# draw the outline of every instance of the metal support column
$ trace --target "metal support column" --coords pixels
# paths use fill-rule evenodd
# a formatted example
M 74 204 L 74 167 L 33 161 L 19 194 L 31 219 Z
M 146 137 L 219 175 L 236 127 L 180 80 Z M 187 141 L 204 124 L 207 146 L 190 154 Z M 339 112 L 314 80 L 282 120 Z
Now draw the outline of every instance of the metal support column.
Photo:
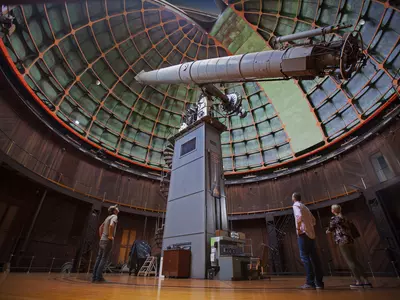
M 397 239 L 396 235 L 391 227 L 390 222 L 383 206 L 379 197 L 367 200 L 367 203 L 373 215 L 380 236 L 386 245 L 386 251 L 388 258 L 391 263 L 393 267 L 393 272 L 397 277 L 400 272 L 399 268 L 400 262 L 400 246 Z
M 100 202 L 92 205 L 89 210 L 85 224 L 85 227 L 82 232 L 81 245 L 74 260 L 73 272 L 78 272 L 81 270 L 86 270 L 88 266 L 91 256 L 91 252 L 97 249 L 96 243 L 98 240 L 98 228 L 101 211 L 102 206 Z
M 283 272 L 283 268 L 282 267 L 283 263 L 282 258 L 280 254 L 280 247 L 277 234 L 277 230 L 276 225 L 274 221 L 274 217 L 272 216 L 266 216 L 267 239 L 268 243 L 268 257 L 270 268 L 270 272 L 273 273 L 279 273 Z
M 47 188 L 43 193 L 42 197 L 41 197 L 40 201 L 36 210 L 30 226 L 27 234 L 24 240 L 24 242 L 21 248 L 17 261 L 17 266 L 18 266 L 21 259 L 26 250 L 27 247 L 30 240 L 30 237 L 36 223 L 37 219 L 42 207 L 44 201 L 47 195 Z

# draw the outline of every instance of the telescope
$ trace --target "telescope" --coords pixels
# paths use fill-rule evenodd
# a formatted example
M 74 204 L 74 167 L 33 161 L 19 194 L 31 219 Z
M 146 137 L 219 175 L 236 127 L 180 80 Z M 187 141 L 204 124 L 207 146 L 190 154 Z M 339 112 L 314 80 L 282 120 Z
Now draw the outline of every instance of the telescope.
M 166 84 L 195 84 L 202 88 L 207 96 L 219 98 L 225 111 L 230 113 L 234 112 L 244 116 L 244 112 L 241 108 L 241 101 L 237 94 L 226 95 L 212 84 L 277 80 L 302 79 L 311 79 L 328 75 L 332 75 L 341 80 L 349 79 L 365 62 L 365 58 L 361 34 L 357 31 L 348 32 L 341 38 L 328 42 L 324 41 L 315 43 L 311 42 L 311 37 L 333 33 L 341 29 L 351 27 L 351 25 L 344 25 L 340 26 L 329 26 L 280 37 L 270 40 L 276 48 L 281 44 L 309 38 L 309 42 L 298 44 L 285 44 L 280 49 L 201 60 L 185 63 L 147 72 L 141 72 L 134 78 L 140 83 L 149 85 Z

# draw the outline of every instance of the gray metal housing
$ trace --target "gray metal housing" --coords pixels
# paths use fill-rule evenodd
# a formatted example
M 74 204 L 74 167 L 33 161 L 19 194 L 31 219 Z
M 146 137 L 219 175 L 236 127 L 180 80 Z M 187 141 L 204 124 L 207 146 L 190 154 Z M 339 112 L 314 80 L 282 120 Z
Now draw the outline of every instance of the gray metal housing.
M 163 245 L 163 250 L 175 244 L 181 244 L 190 245 L 192 254 L 191 271 L 191 278 L 205 278 L 207 269 L 209 264 L 210 242 L 211 237 L 215 235 L 215 231 L 218 227 L 218 216 L 221 216 L 220 229 L 228 230 L 227 217 L 222 165 L 221 145 L 220 138 L 221 130 L 202 120 L 191 129 L 187 130 L 176 139 L 172 166 L 170 187 L 168 199 L 164 234 Z M 219 199 L 213 197 L 210 184 L 212 180 L 210 169 L 211 164 L 210 157 L 211 152 L 217 155 L 221 160 L 218 176 L 221 176 L 219 189 L 220 195 Z M 182 145 L 196 138 L 196 148 L 185 155 L 181 155 Z

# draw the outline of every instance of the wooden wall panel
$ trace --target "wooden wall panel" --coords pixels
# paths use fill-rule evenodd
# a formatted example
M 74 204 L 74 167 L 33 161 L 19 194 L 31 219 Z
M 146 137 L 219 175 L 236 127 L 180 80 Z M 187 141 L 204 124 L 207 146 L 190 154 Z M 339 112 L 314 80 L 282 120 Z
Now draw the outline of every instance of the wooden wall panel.
M 303 273 L 304 269 L 302 263 L 300 259 L 297 237 L 294 224 L 289 224 L 288 228 L 286 231 L 286 235 L 284 239 L 283 244 L 281 248 L 281 254 L 283 262 L 283 271 L 293 273 Z
M 107 169 L 103 169 L 100 179 L 98 190 L 96 191 L 96 195 L 101 198 L 117 200 L 118 194 L 116 187 L 118 180 L 118 174 L 114 174 L 111 170 Z
M 0 128 L 2 132 L 0 142 L 0 148 L 6 151 L 10 148 L 9 155 L 22 164 L 40 175 L 83 193 L 88 193 L 99 198 L 140 207 L 146 207 L 150 209 L 165 209 L 165 201 L 159 193 L 159 182 L 153 181 L 130 174 L 118 169 L 113 168 L 88 156 L 71 146 L 47 128 L 23 106 L 13 106 L 0 95 Z M 14 144 L 10 147 L 10 143 L 4 134 L 13 140 Z
M 291 206 L 292 202 L 292 200 L 291 202 L 293 192 L 298 191 L 302 192 L 303 186 L 302 188 L 300 177 L 301 179 L 301 174 L 293 174 L 295 175 L 285 177 L 275 181 L 275 184 L 278 191 L 277 190 L 277 195 L 276 204 L 278 208 Z
M 263 201 L 263 209 L 272 209 L 280 206 L 280 194 L 279 196 L 280 191 L 277 184 L 276 185 L 276 181 L 262 181 L 264 182 L 260 182 L 259 186 L 261 190 L 260 192 L 261 198 Z
M 400 129 L 400 122 L 399 122 L 395 125 L 398 125 L 392 127 L 387 138 L 386 138 L 388 146 L 391 150 L 393 154 L 390 158 L 390 162 L 392 167 L 396 173 L 396 174 L 400 174 L 400 159 L 398 153 L 400 153 L 400 133 L 399 135 Z
M 130 181 L 131 183 L 130 177 L 126 176 L 125 177 L 124 174 L 121 177 L 120 193 L 120 197 L 121 203 L 123 203 L 127 205 L 131 205 L 132 200 L 131 197 L 131 192 L 129 187 L 131 186 Z M 132 183 L 132 187 L 134 184 L 135 183 Z
M 31 182 L 27 181 L 23 183 L 17 181 L 15 175 L 8 170 L 0 167 L 0 192 L 1 196 L 0 201 L 4 206 L 15 206 L 19 208 L 17 213 L 12 222 L 7 235 L 6 240 L 7 242 L 2 244 L 0 248 L 0 261 L 8 261 L 18 242 L 20 234 L 22 238 L 23 238 L 27 229 L 30 225 L 31 220 L 36 208 L 39 203 L 41 194 L 43 191 L 36 186 Z
M 364 267 L 369 273 L 372 269 L 374 273 L 387 272 L 391 271 L 391 266 L 387 256 L 383 250 L 384 247 L 378 233 L 373 217 L 366 204 L 364 198 L 342 204 L 343 214 L 355 223 L 360 232 L 361 236 L 356 242 L 356 247 L 358 256 Z M 326 235 L 326 229 L 329 225 L 330 219 L 332 215 L 329 207 L 324 208 L 312 211 L 317 221 L 315 229 L 316 233 L 316 244 L 325 276 L 342 274 L 349 275 L 349 269 L 331 235 Z M 294 222 L 290 222 L 285 230 L 286 234 L 283 240 L 281 250 L 281 254 L 283 261 L 283 271 L 291 273 L 304 273 L 304 269 L 299 256 L 299 252 Z M 256 220 L 251 220 L 233 221 L 232 226 L 233 230 L 246 233 L 246 237 L 251 237 L 254 248 L 254 253 L 257 257 L 262 255 L 260 244 L 268 244 L 265 219 L 258 219 Z M 277 217 L 275 221 L 280 222 Z
M 42 208 L 38 216 L 26 249 L 21 258 L 17 257 L 21 250 L 30 228 L 32 221 L 34 215 L 44 191 L 43 187 L 2 167 L 0 169 L 0 190 L 1 196 L 0 203 L 10 206 L 15 206 L 19 208 L 12 221 L 10 229 L 7 234 L 6 241 L 0 249 L 0 261 L 4 262 L 9 260 L 12 252 L 15 256 L 12 261 L 12 268 L 16 266 L 17 261 L 20 261 L 20 267 L 27 268 L 33 255 L 35 256 L 32 267 L 42 269 L 33 269 L 36 271 L 47 271 L 53 257 L 57 258 L 54 267 L 58 266 L 75 257 L 75 252 L 79 245 L 83 230 L 85 221 L 90 209 L 90 205 L 84 202 L 79 201 L 54 192 L 48 191 L 47 195 L 43 203 Z M 17 269 L 22 271 L 25 269 Z
M 368 210 L 364 201 L 359 201 L 355 202 L 345 203 L 343 206 L 347 217 L 353 220 L 360 232 L 361 236 L 356 242 L 357 249 L 360 249 L 359 254 L 360 261 L 362 262 L 366 269 L 369 269 L 368 261 L 371 263 L 371 267 L 374 272 L 382 272 L 389 271 L 390 267 L 390 264 L 384 250 L 385 245 L 379 237 L 379 234 L 377 230 L 376 224 L 370 211 Z
M 108 165 L 101 163 L 76 149 L 52 132 L 35 116 L 31 113 L 18 101 L 8 101 L 9 97 L 5 90 L 0 90 L 0 129 L 10 137 L 27 152 L 20 150 L 17 146 L 13 146 L 9 155 L 43 176 L 62 183 L 83 193 L 90 193 L 100 198 L 134 206 L 146 207 L 150 209 L 158 209 L 165 206 L 165 201 L 159 193 L 159 182 L 148 180 L 144 178 L 139 179 L 131 174 L 115 169 L 110 169 Z M 400 136 L 398 128 L 400 121 L 396 121 L 381 133 L 373 136 L 357 148 L 321 166 L 274 180 L 265 181 L 249 185 L 239 185 L 227 187 L 228 212 L 242 213 L 286 207 L 291 205 L 291 194 L 296 191 L 301 191 L 306 202 L 310 202 L 336 196 L 344 193 L 344 184 L 349 191 L 357 187 L 373 186 L 379 183 L 369 157 L 379 150 L 384 154 L 396 175 L 400 175 Z M 0 141 L 0 147 L 4 149 L 10 147 L 3 137 Z M 39 158 L 39 162 L 33 158 Z
M 329 168 L 328 169 L 325 165 L 322 169 L 325 179 L 325 186 L 328 192 L 329 196 L 334 196 L 341 193 L 345 193 L 349 189 L 345 187 L 345 185 L 343 181 L 343 171 L 341 167 L 340 162 L 336 160 L 334 160 L 329 164 Z
M 34 271 L 47 271 L 51 264 L 52 258 L 56 258 L 53 268 L 58 268 L 64 263 L 74 258 L 79 247 L 85 224 L 90 211 L 91 205 L 49 190 L 35 224 L 27 248 L 19 262 L 22 271 L 26 270 L 30 263 L 32 256 L 35 256 L 32 266 Z M 38 185 L 0 166 L 0 192 L 2 196 L 0 200 L 0 207 L 16 206 L 19 208 L 12 222 L 5 241 L 0 249 L 0 261 L 8 261 L 11 253 L 18 254 L 29 229 L 34 215 L 44 190 Z M 152 246 L 154 254 L 160 253 L 160 249 L 155 245 L 156 218 L 147 217 L 120 212 L 113 254 L 113 261 L 117 262 L 123 229 L 135 230 L 137 239 L 144 239 Z M 100 218 L 102 222 L 107 215 L 107 209 L 103 208 Z M 12 268 L 16 266 L 17 257 L 12 262 Z M 97 249 L 93 249 L 94 256 Z
M 361 198 L 354 201 L 348 202 L 342 204 L 342 211 L 345 216 L 352 220 L 359 230 L 361 237 L 357 239 L 355 243 L 359 259 L 366 270 L 370 272 L 369 261 L 374 272 L 388 272 L 389 262 L 384 252 L 380 251 L 383 246 L 372 215 L 367 206 L 364 199 Z M 332 235 L 326 235 L 325 232 L 329 224 L 330 219 L 332 215 L 329 207 L 318 210 L 319 216 L 316 211 L 314 214 L 317 219 L 317 224 L 316 229 L 318 249 L 323 263 L 326 274 L 329 274 L 329 266 L 333 273 L 340 272 L 348 272 L 348 266 L 341 255 L 338 247 L 333 241 Z
M 232 186 L 227 186 L 226 188 L 227 200 L 228 212 L 243 212 L 245 211 L 242 206 L 241 203 L 245 197 L 239 193 L 243 190 L 241 185 L 234 185 Z
M 324 172 L 324 166 L 322 166 L 317 169 L 314 169 L 309 171 L 305 173 L 303 173 L 307 178 L 308 184 L 305 188 L 312 190 L 311 197 L 305 200 L 308 201 L 316 201 L 319 199 L 324 199 L 329 197 L 327 187 L 326 180 Z
M 3 99 L 3 97 L 0 93 L 0 118 L 2 121 L 2 130 L 8 135 L 13 135 L 15 128 L 19 127 L 19 122 L 20 124 L 21 120 L 15 113 L 12 108 L 8 105 L 7 105 Z
M 245 233 L 247 239 L 251 239 L 252 245 L 253 255 L 256 257 L 262 258 L 263 252 L 268 250 L 263 248 L 268 244 L 267 236 L 266 225 L 265 219 L 257 219 L 255 220 L 250 220 L 236 221 L 232 222 L 232 230 L 233 230 Z
M 366 184 L 373 181 L 368 177 L 367 171 L 364 166 L 370 162 L 366 161 L 360 158 L 358 149 L 349 153 L 342 158 L 340 160 L 343 171 L 343 173 L 345 184 L 349 186 L 354 189 L 351 185 L 355 186 L 364 187 L 364 183 Z
M 377 143 L 381 146 L 379 150 L 384 154 L 390 166 L 395 174 L 400 175 L 400 154 L 399 156 L 400 150 L 400 122 L 395 123 L 389 130 L 387 130 L 376 138 Z
M 140 181 L 139 179 L 133 180 L 128 176 L 123 176 L 121 184 L 121 201 L 129 205 L 134 205 L 135 203 L 139 203 L 139 199 L 142 198 L 138 196 L 138 191 L 141 187 Z
M 75 156 L 74 154 L 69 152 L 65 152 L 61 159 L 61 161 L 58 170 L 62 170 L 62 175 L 60 181 L 63 184 L 70 187 L 74 187 L 76 186 L 75 175 L 78 171 L 80 162 L 79 157 Z
M 76 190 L 83 191 L 90 194 L 97 195 L 101 181 L 103 170 L 103 168 L 99 168 L 89 160 L 85 159 L 81 159 L 76 174 L 74 174 L 74 179 L 77 183 L 76 184 Z
M 155 233 L 156 219 L 154 218 L 128 214 L 121 212 L 118 216 L 118 221 L 117 230 L 114 242 L 113 250 L 111 256 L 111 260 L 114 264 L 118 263 L 119 253 L 122 239 L 123 231 L 128 230 L 136 231 L 136 240 L 144 240 L 148 242 L 152 248 L 152 254 L 160 253 L 160 249 L 155 245 L 155 238 L 154 240 Z M 104 210 L 101 216 L 101 223 L 107 216 L 107 212 Z
M 375 136 L 370 140 L 364 143 L 359 147 L 343 155 L 320 166 L 282 178 L 274 180 L 264 181 L 258 183 L 259 192 L 255 191 L 256 185 L 252 188 L 251 198 L 248 194 L 246 185 L 241 185 L 227 188 L 227 197 L 232 205 L 229 211 L 238 212 L 250 212 L 255 210 L 265 210 L 282 207 L 282 203 L 286 207 L 291 205 L 291 194 L 296 191 L 302 192 L 304 202 L 311 202 L 329 198 L 343 194 L 347 191 L 351 191 L 358 188 L 371 187 L 377 185 L 379 181 L 372 164 L 370 156 L 379 151 L 384 155 L 393 171 L 396 177 L 400 175 L 400 131 L 398 130 L 400 122 L 399 120 L 385 130 L 382 134 Z

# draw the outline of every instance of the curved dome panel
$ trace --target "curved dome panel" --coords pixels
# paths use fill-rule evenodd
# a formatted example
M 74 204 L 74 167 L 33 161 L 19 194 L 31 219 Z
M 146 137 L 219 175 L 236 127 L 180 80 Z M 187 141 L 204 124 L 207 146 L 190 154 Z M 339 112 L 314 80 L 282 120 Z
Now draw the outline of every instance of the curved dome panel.
M 246 83 L 226 85 L 222 89 L 239 92 L 243 97 L 243 106 L 249 112 L 244 120 L 234 116 L 219 119 L 229 128 L 222 135 L 224 168 L 227 175 L 267 169 L 310 155 L 349 135 L 390 103 L 398 86 L 400 62 L 400 14 L 398 9 L 379 1 L 345 0 L 341 1 L 325 0 L 311 2 L 299 0 L 225 0 L 229 6 L 220 17 L 209 34 L 179 10 L 164 1 L 119 0 L 83 1 L 60 4 L 25 5 L 14 8 L 16 31 L 2 38 L 0 45 L 18 76 L 36 100 L 57 120 L 69 130 L 93 146 L 104 149 L 111 155 L 144 167 L 160 170 L 166 166 L 161 154 L 167 139 L 178 131 L 186 107 L 197 100 L 201 92 L 196 86 L 172 85 L 144 86 L 133 80 L 137 73 L 189 61 L 270 49 L 269 38 L 310 29 L 314 27 L 349 22 L 362 32 L 368 58 L 367 65 L 347 82 L 338 82 L 332 77 L 297 81 Z M 327 38 L 338 38 L 332 35 Z
M 399 42 L 400 32 L 400 10 L 390 5 L 390 1 L 332 0 L 313 1 L 291 0 L 229 0 L 230 9 L 243 20 L 266 42 L 266 48 L 271 47 L 270 42 L 271 38 L 303 31 L 322 26 L 345 23 L 355 25 L 347 31 L 357 29 L 362 33 L 365 50 L 368 60 L 365 67 L 348 81 L 340 82 L 333 77 L 318 78 L 314 80 L 303 80 L 296 82 L 304 98 L 308 100 L 310 108 L 323 132 L 323 139 L 326 145 L 338 138 L 348 134 L 351 130 L 360 126 L 371 116 L 382 108 L 386 106 L 399 86 L 400 52 Z M 280 84 L 281 90 L 293 90 L 293 82 Z M 275 93 L 275 85 L 264 85 L 267 95 L 271 91 Z M 282 96 L 282 92 L 271 97 L 274 104 L 282 101 L 278 96 Z M 282 118 L 287 127 L 291 126 L 292 120 L 288 118 Z M 330 34 L 327 39 L 334 39 L 338 37 Z M 313 40 L 321 40 L 321 37 L 317 37 Z M 346 31 L 340 31 L 341 36 Z M 279 104 L 276 104 L 279 113 Z
M 95 146 L 100 146 L 117 156 L 148 167 L 161 168 L 165 166 L 162 151 L 167 138 L 174 134 L 180 126 L 183 113 L 188 104 L 195 102 L 200 94 L 200 89 L 192 86 L 144 86 L 134 81 L 135 75 L 140 72 L 198 59 L 226 56 L 229 52 L 221 44 L 177 10 L 164 4 L 160 5 L 155 2 L 134 0 L 130 1 L 91 1 L 80 3 L 33 5 L 25 5 L 14 9 L 18 29 L 10 36 L 4 39 L 9 54 L 24 80 L 34 92 L 38 99 L 53 116 Z M 230 129 L 223 134 L 224 166 L 227 171 L 257 168 L 287 160 L 294 157 L 281 120 L 260 86 L 254 82 L 235 85 L 226 85 L 225 90 L 239 92 L 244 97 L 243 104 L 250 113 L 246 118 L 233 117 L 220 119 Z
M 15 8 L 13 12 L 17 23 L 17 30 L 10 36 L 5 38 L 5 44 L 13 61 L 26 82 L 50 113 L 92 144 L 103 147 L 114 154 L 145 166 L 161 168 L 164 163 L 161 156 L 166 139 L 177 131 L 180 126 L 183 111 L 188 104 L 196 101 L 200 91 L 197 87 L 185 86 L 143 86 L 134 81 L 135 75 L 142 70 L 146 71 L 197 59 L 211 58 L 219 56 L 226 56 L 227 52 L 203 30 L 177 10 L 162 3 L 132 0 L 134 1 L 99 1 L 75 2 L 63 4 L 27 5 Z
M 238 116 L 233 116 L 226 118 L 220 118 L 220 121 L 226 125 L 228 130 L 222 134 L 221 138 L 223 159 L 223 166 L 226 173 L 232 173 L 258 169 L 269 166 L 275 166 L 294 157 L 289 138 L 280 117 L 261 86 L 257 83 L 240 83 L 226 85 L 224 90 L 228 93 L 236 92 L 243 97 L 242 103 L 243 107 L 248 113 L 246 117 L 242 119 Z

